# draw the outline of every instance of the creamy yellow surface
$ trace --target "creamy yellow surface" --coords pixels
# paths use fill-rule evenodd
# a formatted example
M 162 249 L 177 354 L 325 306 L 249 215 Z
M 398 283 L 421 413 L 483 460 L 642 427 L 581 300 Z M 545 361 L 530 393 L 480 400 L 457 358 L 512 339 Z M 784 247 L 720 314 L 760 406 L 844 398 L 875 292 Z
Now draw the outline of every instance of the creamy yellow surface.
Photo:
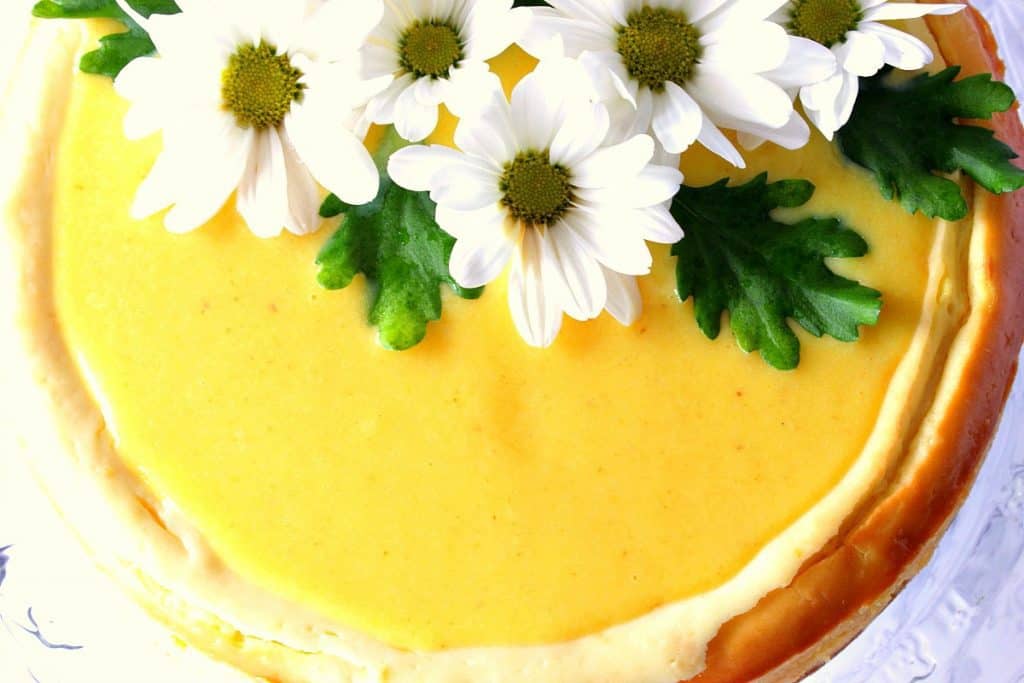
M 833 147 L 819 139 L 798 153 L 768 148 L 748 156 L 749 170 L 735 172 L 705 154 L 691 154 L 683 163 L 690 185 L 732 174 L 738 181 L 767 168 L 773 177 L 809 177 L 819 189 L 807 212 L 839 214 L 870 241 L 871 255 L 835 266 L 885 292 L 883 320 L 854 345 L 801 334 L 804 358 L 798 371 L 783 374 L 740 352 L 727 331 L 714 343 L 699 334 L 690 305 L 677 302 L 668 247 L 654 247 L 656 271 L 642 282 L 646 314 L 630 329 L 606 317 L 586 325 L 568 321 L 553 349 L 531 350 L 515 335 L 501 281 L 475 303 L 445 295 L 444 319 L 431 326 L 425 343 L 403 354 L 380 349 L 366 321 L 367 296 L 362 280 L 338 293 L 317 286 L 313 259 L 335 224 L 310 237 L 253 238 L 231 207 L 196 233 L 176 237 L 163 229 L 160 217 L 138 223 L 127 216 L 132 196 L 159 151 L 159 139 L 130 144 L 120 134 L 124 107 L 108 80 L 78 75 L 57 160 L 54 263 L 59 312 L 65 336 L 101 404 L 120 451 L 160 498 L 172 500 L 232 569 L 250 581 L 396 646 L 417 649 L 556 642 L 594 632 L 722 584 L 837 484 L 865 446 L 893 371 L 908 348 L 920 314 L 936 226 L 882 200 L 866 173 L 844 167 Z M 500 61 L 506 74 L 523 67 L 514 56 Z

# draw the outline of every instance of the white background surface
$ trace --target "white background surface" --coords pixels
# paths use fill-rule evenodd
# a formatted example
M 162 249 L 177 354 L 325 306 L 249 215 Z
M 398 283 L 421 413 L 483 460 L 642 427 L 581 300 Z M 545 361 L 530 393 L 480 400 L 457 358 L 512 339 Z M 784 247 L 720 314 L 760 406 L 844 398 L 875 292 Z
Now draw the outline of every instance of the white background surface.
M 996 440 L 975 487 L 931 563 L 851 646 L 813 677 L 814 682 L 907 682 L 914 681 L 1024 683 L 1024 381 L 1018 381 Z M 0 455 L 0 603 L 0 683 L 238 683 L 249 679 L 180 645 L 164 630 L 153 623 L 92 565 L 37 488 L 22 462 L 8 452 Z M 1007 80 L 1024 95 L 1024 0 L 974 0 L 992 20 L 1012 70 Z M 4 23 L 0 23 L 0 76 L 13 58 L 13 41 L 2 40 Z M 13 0 L 28 6 L 30 0 Z

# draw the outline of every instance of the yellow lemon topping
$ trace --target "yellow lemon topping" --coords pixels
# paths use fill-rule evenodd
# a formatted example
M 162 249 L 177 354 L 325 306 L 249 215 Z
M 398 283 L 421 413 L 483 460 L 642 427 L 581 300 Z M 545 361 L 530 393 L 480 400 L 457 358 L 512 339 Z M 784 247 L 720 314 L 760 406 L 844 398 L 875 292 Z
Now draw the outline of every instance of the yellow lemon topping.
M 922 309 L 936 225 L 883 200 L 865 173 L 849 168 L 820 136 L 799 153 L 767 147 L 748 156 L 749 171 L 737 171 L 699 151 L 683 160 L 689 184 L 702 184 L 730 174 L 739 181 L 767 168 L 772 178 L 808 177 L 819 189 L 805 213 L 839 214 L 868 239 L 871 255 L 834 266 L 886 293 L 882 321 L 854 345 L 802 336 L 803 360 L 797 372 L 781 373 L 739 351 L 727 332 L 715 343 L 699 334 L 691 308 L 674 298 L 674 263 L 666 247 L 654 246 L 655 272 L 643 281 L 645 316 L 628 329 L 607 318 L 586 325 L 569 321 L 553 349 L 538 351 L 523 344 L 512 327 L 502 281 L 491 286 L 477 303 L 446 296 L 444 316 L 419 347 L 400 353 L 380 349 L 366 320 L 367 296 L 361 280 L 342 292 L 325 292 L 316 285 L 314 258 L 333 225 L 313 237 L 260 240 L 250 234 L 231 206 L 195 234 L 172 236 L 157 217 L 140 223 L 127 215 L 135 190 L 155 159 L 159 141 L 127 142 L 120 131 L 125 107 L 108 80 L 78 74 L 56 166 L 54 268 L 61 328 L 103 410 L 121 454 L 159 498 L 172 500 L 234 572 L 258 585 L 395 646 L 425 650 L 474 645 L 551 643 L 591 633 L 645 614 L 653 608 L 714 588 L 736 574 L 760 549 L 836 486 L 864 447 L 890 380 L 913 337 Z M 522 54 L 513 51 L 495 62 L 510 82 L 529 65 Z

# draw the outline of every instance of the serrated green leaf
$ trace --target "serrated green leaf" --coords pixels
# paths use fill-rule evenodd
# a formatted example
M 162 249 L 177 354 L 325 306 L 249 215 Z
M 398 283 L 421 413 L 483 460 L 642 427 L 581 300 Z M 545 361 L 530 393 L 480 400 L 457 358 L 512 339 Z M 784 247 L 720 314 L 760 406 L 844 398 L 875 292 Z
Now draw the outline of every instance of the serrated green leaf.
M 100 39 L 100 49 L 84 54 L 79 65 L 83 72 L 115 78 L 125 66 L 136 58 L 152 54 L 154 50 L 153 44 L 147 36 L 129 32 L 106 35 Z
M 835 274 L 828 267 L 824 259 L 865 256 L 869 246 L 858 234 L 834 218 L 808 218 L 791 225 L 772 219 L 772 210 L 802 206 L 811 198 L 815 187 L 806 180 L 790 180 L 768 183 L 765 173 L 746 184 L 729 188 L 727 179 L 705 187 L 682 187 L 672 204 L 672 213 L 687 234 L 671 251 L 677 258 L 677 287 L 681 301 L 693 298 L 697 324 L 710 340 L 719 337 L 723 313 L 730 311 L 730 327 L 740 347 L 747 352 L 759 351 L 766 363 L 782 371 L 798 367 L 800 356 L 799 340 L 787 322 L 790 318 L 814 336 L 828 335 L 844 342 L 859 339 L 859 326 L 876 324 L 881 310 L 881 293 Z
M 320 208 L 319 213 L 322 218 L 330 218 L 338 216 L 348 211 L 354 207 L 343 201 L 335 195 L 331 194 L 325 199 Z
M 42 18 L 107 18 L 124 19 L 125 15 L 113 0 L 41 0 L 34 5 L 32 12 L 34 16 Z
M 1024 187 L 1024 171 L 1010 163 L 1017 155 L 988 129 L 959 123 L 955 119 L 990 119 L 993 113 L 1007 111 L 1014 103 L 1013 91 L 1003 83 L 993 82 L 988 73 L 955 81 L 960 67 L 950 67 L 935 75 L 921 75 L 904 84 L 893 84 L 885 73 L 861 81 L 861 92 L 849 122 L 837 134 L 838 145 L 848 158 L 874 172 L 883 196 L 889 199 L 898 199 L 907 211 L 950 220 L 961 220 L 968 214 L 968 206 L 958 183 L 936 174 L 962 170 L 992 193 L 1010 192 Z
M 332 195 L 321 206 L 321 216 L 328 217 L 344 214 L 341 226 L 328 240 L 316 260 L 320 268 L 318 280 L 323 287 L 334 290 L 347 287 L 358 273 L 366 276 L 371 292 L 369 322 L 378 328 L 380 342 L 387 349 L 406 350 L 421 342 L 426 334 L 428 323 L 439 319 L 442 312 L 441 285 L 447 285 L 460 297 L 473 300 L 481 295 L 483 288 L 467 289 L 460 287 L 450 275 L 448 264 L 455 240 L 438 226 L 435 219 L 436 206 L 427 192 L 413 192 L 394 183 L 386 173 L 386 160 L 402 143 L 392 129 L 375 156 L 381 175 L 381 185 L 377 196 L 370 204 L 351 207 Z
M 33 15 L 41 18 L 62 19 L 106 18 L 117 20 L 126 27 L 126 31 L 105 36 L 100 39 L 100 48 L 84 55 L 80 64 L 81 71 L 115 78 L 125 66 L 136 58 L 152 54 L 156 50 L 147 33 L 122 10 L 114 0 L 42 0 L 33 7 Z M 174 0 L 132 0 L 131 4 L 141 15 L 148 17 L 154 14 L 172 14 L 180 11 Z

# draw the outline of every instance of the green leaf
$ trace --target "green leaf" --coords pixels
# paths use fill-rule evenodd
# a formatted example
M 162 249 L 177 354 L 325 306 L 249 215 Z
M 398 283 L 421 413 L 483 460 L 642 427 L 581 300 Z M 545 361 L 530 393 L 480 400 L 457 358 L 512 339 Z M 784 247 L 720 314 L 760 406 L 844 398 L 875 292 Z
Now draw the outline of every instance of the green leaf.
M 84 55 L 80 64 L 81 71 L 115 78 L 125 66 L 136 58 L 152 54 L 156 50 L 146 31 L 135 22 L 112 0 L 41 0 L 33 7 L 33 15 L 42 18 L 80 19 L 89 18 L 106 18 L 118 20 L 128 29 L 124 32 L 107 35 L 100 38 L 100 48 Z M 173 14 L 180 11 L 174 0 L 131 0 L 131 4 L 141 15 L 148 17 L 154 14 Z
M 436 206 L 427 193 L 409 191 L 395 184 L 384 170 L 390 153 L 404 144 L 392 129 L 375 155 L 381 176 L 380 191 L 372 202 L 362 206 L 349 206 L 333 195 L 328 197 L 321 208 L 321 216 L 332 217 L 345 213 L 341 226 L 328 240 L 317 259 L 320 269 L 317 281 L 324 287 L 332 290 L 346 288 L 358 273 L 364 274 L 371 288 L 369 322 L 378 328 L 380 342 L 386 349 L 407 350 L 425 338 L 428 323 L 439 319 L 442 312 L 441 285 L 447 285 L 460 297 L 473 300 L 481 295 L 483 288 L 467 289 L 460 287 L 450 275 L 448 264 L 455 240 L 438 226 L 435 219 Z
M 347 212 L 354 207 L 348 204 L 333 194 L 330 194 L 322 204 L 319 211 L 321 217 L 326 218 L 336 217 Z
M 936 174 L 962 170 L 992 193 L 1010 192 L 1024 187 L 1024 171 L 1010 163 L 1017 155 L 988 129 L 957 123 L 954 119 L 990 119 L 993 113 L 1007 111 L 1014 103 L 1014 94 L 1007 85 L 993 81 L 988 73 L 954 81 L 960 67 L 950 67 L 935 75 L 921 75 L 903 84 L 893 84 L 885 73 L 861 81 L 861 92 L 850 120 L 837 134 L 838 145 L 848 158 L 874 172 L 882 194 L 888 199 L 897 198 L 908 212 L 922 211 L 927 216 L 959 221 L 968 215 L 968 205 L 957 182 Z
M 787 322 L 789 317 L 817 338 L 825 334 L 842 341 L 857 341 L 860 325 L 875 325 L 881 312 L 881 293 L 832 273 L 824 259 L 858 257 L 867 254 L 868 246 L 861 236 L 834 218 L 809 218 L 790 225 L 772 219 L 772 210 L 802 206 L 813 196 L 814 186 L 806 180 L 785 180 L 767 184 L 765 173 L 746 184 L 729 188 L 727 178 L 707 187 L 682 187 L 672 204 L 672 213 L 687 234 L 671 251 L 677 258 L 677 291 L 682 302 L 693 296 L 697 323 L 710 340 L 719 337 L 723 312 L 730 311 L 730 327 L 740 347 L 747 352 L 758 350 L 768 364 L 783 371 L 797 368 L 800 357 L 799 340 Z

